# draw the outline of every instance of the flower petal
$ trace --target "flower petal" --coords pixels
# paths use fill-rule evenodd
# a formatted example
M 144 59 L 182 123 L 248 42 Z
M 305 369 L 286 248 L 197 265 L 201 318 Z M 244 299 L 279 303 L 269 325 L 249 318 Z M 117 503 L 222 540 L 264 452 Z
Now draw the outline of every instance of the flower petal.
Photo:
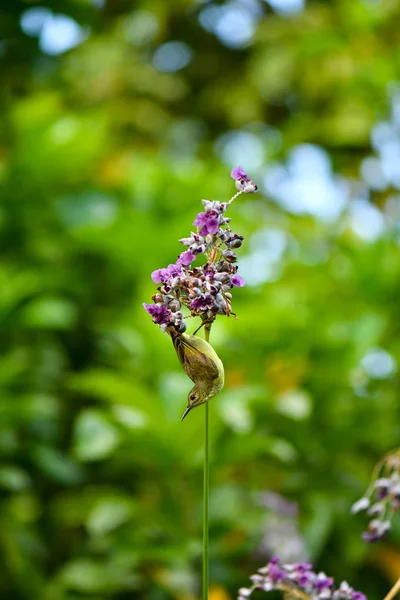
M 231 171 L 231 177 L 236 180 L 241 179 L 249 180 L 249 179 L 243 168 L 244 167 L 239 166 L 234 168 Z
M 241 287 L 245 286 L 245 282 L 243 278 L 239 275 L 236 274 L 232 276 L 231 281 L 232 285 L 239 287 Z

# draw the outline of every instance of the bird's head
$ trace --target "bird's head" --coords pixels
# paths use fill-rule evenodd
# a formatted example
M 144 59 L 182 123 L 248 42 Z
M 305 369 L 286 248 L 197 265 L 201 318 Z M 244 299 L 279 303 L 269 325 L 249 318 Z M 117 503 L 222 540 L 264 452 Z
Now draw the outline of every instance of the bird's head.
M 185 418 L 188 413 L 194 408 L 206 402 L 209 398 L 213 396 L 212 390 L 211 390 L 206 387 L 195 385 L 189 393 L 188 396 L 188 404 L 181 418 L 181 422 Z

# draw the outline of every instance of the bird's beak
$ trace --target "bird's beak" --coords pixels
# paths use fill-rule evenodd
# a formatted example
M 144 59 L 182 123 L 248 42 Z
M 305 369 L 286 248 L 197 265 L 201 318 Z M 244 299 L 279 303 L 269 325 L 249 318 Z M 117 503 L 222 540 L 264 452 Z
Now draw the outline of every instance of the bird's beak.
M 192 404 L 193 405 L 188 405 L 183 414 L 181 418 L 181 423 L 189 412 L 190 412 L 194 405 Z

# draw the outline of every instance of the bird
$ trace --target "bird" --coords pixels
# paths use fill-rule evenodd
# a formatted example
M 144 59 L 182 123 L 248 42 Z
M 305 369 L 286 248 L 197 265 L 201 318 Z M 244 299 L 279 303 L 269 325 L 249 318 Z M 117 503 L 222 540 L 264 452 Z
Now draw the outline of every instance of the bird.
M 169 326 L 166 330 L 171 338 L 178 357 L 184 370 L 194 384 L 188 395 L 188 404 L 181 418 L 181 422 L 193 408 L 205 403 L 215 396 L 224 387 L 224 367 L 222 362 L 213 348 L 208 342 L 201 338 L 196 336 L 178 332 L 173 326 Z

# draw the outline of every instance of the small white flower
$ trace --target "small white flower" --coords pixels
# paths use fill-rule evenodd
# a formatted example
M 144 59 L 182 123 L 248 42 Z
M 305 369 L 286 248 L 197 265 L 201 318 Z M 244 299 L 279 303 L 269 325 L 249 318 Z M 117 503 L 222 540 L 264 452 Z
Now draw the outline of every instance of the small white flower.
M 352 589 L 347 582 L 348 581 L 345 581 L 341 582 L 339 589 L 340 592 L 345 593 L 345 594 L 350 592 Z
M 262 589 L 267 592 L 272 590 L 274 589 L 274 585 L 269 581 L 264 581 L 263 586 L 262 584 Z
M 375 481 L 374 486 L 376 488 L 381 488 L 386 489 L 384 488 L 389 488 L 392 482 L 391 479 L 387 478 L 380 478 Z
M 373 516 L 379 516 L 384 512 L 385 508 L 385 507 L 384 503 L 380 502 L 379 502 L 372 505 L 371 506 L 368 511 L 368 515 Z
M 370 505 L 370 501 L 367 497 L 363 497 L 353 504 L 351 508 L 351 514 L 355 514 L 363 510 L 366 510 Z

